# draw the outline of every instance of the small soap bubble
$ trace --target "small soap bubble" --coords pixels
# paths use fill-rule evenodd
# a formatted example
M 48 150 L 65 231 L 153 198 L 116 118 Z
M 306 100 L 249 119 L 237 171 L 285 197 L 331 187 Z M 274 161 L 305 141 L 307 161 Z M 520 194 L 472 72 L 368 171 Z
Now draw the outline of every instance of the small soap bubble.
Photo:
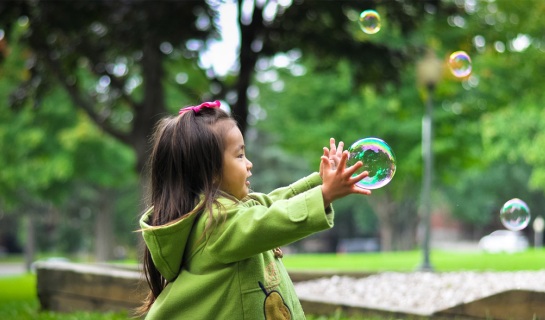
M 395 156 L 389 145 L 381 139 L 372 137 L 359 140 L 352 144 L 348 150 L 349 152 L 349 157 L 347 162 L 347 166 L 352 166 L 358 161 L 362 161 L 363 165 L 354 175 L 356 175 L 364 171 L 368 171 L 369 175 L 355 184 L 358 186 L 367 189 L 377 189 L 383 187 L 391 181 L 396 171 L 396 161 Z
M 514 231 L 518 231 L 524 229 L 529 224 L 531 216 L 529 208 L 525 202 L 517 198 L 515 198 L 506 202 L 503 206 L 500 212 L 500 219 L 503 225 L 508 229 Z
M 364 10 L 360 15 L 359 20 L 359 24 L 362 31 L 368 34 L 374 34 L 380 31 L 381 25 L 380 16 L 376 11 L 372 10 Z
M 449 58 L 448 64 L 451 71 L 454 76 L 460 78 L 464 78 L 470 75 L 472 70 L 472 64 L 470 56 L 466 52 L 462 51 L 456 51 L 451 54 Z

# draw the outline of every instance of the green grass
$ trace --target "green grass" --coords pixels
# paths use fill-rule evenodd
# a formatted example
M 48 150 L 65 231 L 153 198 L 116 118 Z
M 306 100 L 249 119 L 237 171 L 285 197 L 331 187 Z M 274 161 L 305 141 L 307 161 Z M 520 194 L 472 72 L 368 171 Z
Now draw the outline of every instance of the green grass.
M 25 274 L 20 276 L 8 277 L 0 277 L 0 305 L 5 301 L 18 301 L 27 299 L 29 297 L 36 297 L 36 279 L 35 275 L 31 274 Z
M 421 265 L 423 260 L 422 251 L 405 251 L 401 252 L 366 253 L 350 254 L 301 254 L 285 255 L 283 261 L 286 267 L 291 270 L 318 270 L 371 272 L 392 271 L 408 272 L 417 270 Z M 545 269 L 545 249 L 530 249 L 524 252 L 514 253 L 489 254 L 477 251 L 473 252 L 443 251 L 433 250 L 430 255 L 430 261 L 435 271 L 442 272 L 471 270 L 475 271 L 503 271 L 536 270 Z

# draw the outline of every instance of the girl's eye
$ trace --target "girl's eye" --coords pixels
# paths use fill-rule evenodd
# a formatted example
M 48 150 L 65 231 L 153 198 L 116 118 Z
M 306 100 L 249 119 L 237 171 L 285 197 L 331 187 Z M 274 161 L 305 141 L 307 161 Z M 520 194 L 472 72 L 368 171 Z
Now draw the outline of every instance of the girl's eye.
M 244 154 L 240 154 L 239 153 L 238 158 L 244 158 L 245 155 Z

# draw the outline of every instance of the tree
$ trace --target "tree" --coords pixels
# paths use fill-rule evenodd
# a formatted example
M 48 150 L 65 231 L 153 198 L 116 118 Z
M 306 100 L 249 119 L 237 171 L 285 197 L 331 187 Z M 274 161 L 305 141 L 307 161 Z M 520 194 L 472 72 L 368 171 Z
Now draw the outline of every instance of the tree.
M 370 82 L 385 78 L 396 79 L 396 68 L 392 61 L 402 62 L 401 51 L 395 48 L 366 42 L 345 41 L 353 30 L 336 27 L 345 25 L 347 10 L 353 17 L 363 8 L 376 6 L 372 0 L 357 4 L 351 1 L 301 1 L 285 7 L 275 1 L 237 2 L 240 33 L 239 69 L 235 79 L 215 74 L 211 67 L 206 74 L 191 72 L 191 79 L 183 85 L 175 88 L 179 92 L 177 106 L 167 106 L 165 96 L 169 90 L 168 85 L 176 75 L 166 65 L 170 62 L 179 69 L 175 71 L 188 73 L 188 69 L 194 67 L 200 51 L 205 51 L 207 37 L 217 37 L 215 19 L 220 3 L 201 1 L 188 1 L 155 3 L 134 0 L 128 1 L 60 2 L 56 1 L 11 1 L 0 6 L 0 19 L 9 33 L 12 24 L 22 16 L 28 18 L 28 32 L 25 40 L 35 57 L 29 69 L 33 76 L 22 85 L 20 98 L 34 97 L 38 99 L 47 89 L 47 84 L 52 80 L 59 83 L 69 94 L 75 105 L 85 111 L 94 122 L 106 132 L 136 150 L 138 170 L 142 169 L 146 158 L 146 141 L 158 116 L 170 112 L 182 102 L 213 97 L 206 91 L 216 92 L 216 96 L 225 97 L 230 91 L 235 93 L 233 112 L 245 133 L 248 110 L 247 90 L 251 83 L 255 65 L 259 56 L 271 56 L 277 52 L 297 47 L 321 54 L 326 68 L 340 55 L 362 66 L 361 52 L 365 52 L 382 66 L 374 73 L 356 71 L 355 79 Z M 437 6 L 439 2 L 430 0 L 382 6 L 386 13 L 403 33 L 409 32 L 417 25 L 410 15 L 422 13 L 426 5 Z M 130 123 L 120 124 L 119 117 L 124 114 L 132 117 Z M 322 42 L 322 32 L 330 32 L 332 41 Z M 210 83 L 219 86 L 219 90 L 208 87 Z M 86 82 L 81 77 L 85 75 L 92 80 Z M 311 19 L 301 19 L 308 15 Z
M 439 155 L 438 162 L 449 165 L 442 168 L 441 180 L 455 215 L 471 223 L 483 227 L 490 224 L 497 228 L 499 211 L 504 202 L 514 197 L 523 198 L 533 208 L 539 208 L 544 197 L 543 161 L 539 151 L 544 147 L 542 135 L 543 112 L 541 107 L 543 99 L 543 79 L 535 71 L 544 69 L 542 33 L 544 23 L 540 18 L 545 12 L 545 7 L 538 1 L 515 2 L 502 0 L 492 2 L 480 1 L 464 6 L 464 10 L 448 18 L 449 27 L 435 29 L 433 33 L 436 39 L 443 39 L 437 49 L 446 56 L 456 49 L 466 50 L 472 58 L 473 72 L 468 78 L 457 80 L 451 76 L 439 85 L 438 92 L 442 107 L 439 111 L 441 117 L 436 134 L 444 138 L 439 146 L 444 156 Z
M 198 79 L 206 78 L 201 70 L 186 68 L 195 64 L 197 54 L 182 45 L 189 39 L 202 39 L 212 31 L 211 12 L 204 1 L 174 2 L 157 6 L 147 1 L 103 1 L 83 2 L 55 1 L 9 1 L 0 3 L 0 26 L 2 30 L 2 61 L 9 70 L 10 50 L 16 47 L 22 48 L 25 68 L 9 100 L 12 108 L 23 110 L 15 116 L 16 122 L 25 123 L 20 131 L 35 132 L 33 143 L 41 147 L 45 137 L 52 132 L 28 126 L 30 122 L 41 119 L 36 116 L 41 112 L 48 113 L 47 103 L 59 98 L 51 98 L 61 87 L 66 95 L 61 98 L 72 103 L 57 102 L 61 106 L 76 107 L 84 113 L 66 110 L 62 115 L 69 118 L 55 129 L 58 133 L 79 119 L 80 127 L 71 132 L 76 139 L 64 134 L 64 140 L 50 140 L 58 146 L 46 150 L 56 155 L 51 159 L 28 157 L 21 168 L 7 167 L 5 181 L 20 181 L 30 173 L 24 169 L 34 164 L 35 175 L 26 181 L 41 184 L 24 188 L 24 196 L 10 197 L 14 202 L 24 203 L 31 199 L 44 199 L 46 208 L 52 199 L 39 193 L 63 190 L 65 196 L 71 186 L 76 186 L 83 181 L 99 191 L 94 199 L 104 205 L 94 211 L 98 214 L 96 221 L 97 259 L 102 262 L 111 256 L 112 225 L 115 202 L 110 196 L 116 184 L 132 182 L 126 171 L 127 159 L 126 149 L 115 144 L 120 142 L 133 150 L 137 160 L 132 162 L 132 174 L 141 172 L 145 162 L 148 137 L 158 116 L 169 113 L 165 93 L 178 90 L 176 102 L 186 101 L 188 95 L 199 95 L 203 88 Z M 182 91 L 172 80 L 180 70 L 180 64 L 183 70 L 192 76 L 192 81 Z M 8 159 L 12 165 L 26 153 L 37 154 L 30 145 L 22 143 L 20 149 L 12 149 L 17 154 Z M 102 132 L 84 126 L 90 119 Z M 21 188 L 7 183 L 4 189 L 13 192 Z M 11 31 L 23 24 L 23 35 Z M 175 59 L 167 61 L 168 55 L 175 51 Z M 17 172 L 22 174 L 17 177 L 12 177 Z M 173 48 L 181 44 L 181 50 Z M 187 59 L 179 59 L 184 53 Z M 35 110 L 27 108 L 34 105 Z M 9 125 L 10 130 L 17 127 Z
M 78 220 L 80 206 L 68 211 L 65 202 L 75 199 L 82 199 L 86 189 L 103 190 L 113 193 L 121 188 L 135 184 L 134 157 L 131 151 L 93 126 L 85 114 L 74 108 L 64 91 L 52 85 L 47 95 L 42 97 L 39 108 L 32 107 L 30 99 L 18 108 L 0 108 L 0 145 L 3 150 L 0 163 L 3 169 L 0 176 L 1 209 L 8 213 L 18 213 L 25 218 L 27 241 L 28 265 L 33 258 L 34 239 L 38 240 L 39 248 L 53 250 L 56 241 L 47 241 L 55 238 L 59 230 L 54 222 Z M 11 94 L 20 92 L 14 89 L 19 82 L 29 76 L 24 64 L 30 54 L 25 48 L 15 44 L 6 47 L 4 54 L 5 63 L 0 66 L 1 79 L 0 101 L 8 101 Z M 113 209 L 107 210 L 92 210 L 91 215 L 107 218 L 89 220 L 103 223 L 95 228 L 99 234 L 95 248 L 101 254 L 96 257 L 101 261 L 109 259 L 111 255 L 106 249 L 111 248 L 111 241 L 104 244 L 99 243 L 111 238 L 112 232 L 104 233 L 112 225 Z M 12 30 L 12 38 L 16 38 L 25 30 L 24 23 Z M 80 239 L 69 238 L 64 240 L 76 246 Z M 17 232 L 17 223 L 11 228 Z M 47 230 L 47 235 L 38 229 Z
M 347 16 L 354 22 L 362 9 L 377 6 L 373 0 L 360 3 L 349 1 L 300 1 L 286 6 L 273 1 L 237 2 L 240 33 L 238 72 L 232 75 L 222 76 L 198 64 L 199 53 L 206 50 L 208 40 L 217 36 L 215 19 L 220 3 L 200 1 L 154 3 L 134 0 L 128 1 L 61 2 L 53 1 L 12 1 L 0 4 L 0 23 L 4 26 L 7 44 L 14 39 L 9 38 L 11 28 L 19 18 L 28 22 L 24 42 L 31 52 L 27 65 L 30 76 L 17 89 L 13 105 L 22 105 L 29 100 L 37 106 L 50 89 L 57 84 L 65 90 L 74 105 L 84 111 L 91 120 L 106 133 L 135 150 L 137 172 L 141 172 L 146 160 L 147 140 L 158 117 L 175 111 L 176 106 L 166 103 L 172 101 L 193 101 L 197 95 L 202 100 L 224 96 L 233 102 L 232 110 L 244 133 L 247 127 L 248 103 L 248 89 L 252 82 L 255 66 L 261 56 L 273 56 L 276 52 L 297 48 L 305 54 L 314 54 L 320 58 L 324 69 L 334 66 L 337 58 L 342 57 L 358 67 L 366 66 L 360 52 L 374 58 L 376 68 L 372 72 L 359 68 L 353 69 L 351 77 L 357 83 L 374 83 L 381 88 L 384 79 L 395 82 L 398 78 L 397 67 L 405 62 L 404 49 L 394 42 L 402 40 L 404 35 L 418 26 L 412 15 L 424 12 L 427 6 L 438 7 L 439 1 L 413 1 L 401 4 L 396 2 L 379 8 L 385 16 L 391 17 L 392 29 L 398 34 L 390 43 L 375 43 L 371 41 L 348 41 L 356 29 L 355 24 L 347 22 Z M 330 41 L 322 42 L 324 32 L 331 34 Z M 178 75 L 182 86 L 174 84 Z
M 489 175 L 486 167 L 502 168 L 506 160 L 513 165 L 530 170 L 532 174 L 529 187 L 535 188 L 542 179 L 539 153 L 541 113 L 537 107 L 542 99 L 542 79 L 535 79 L 535 70 L 543 68 L 538 18 L 543 7 L 533 1 L 523 5 L 505 1 L 487 2 L 479 1 L 475 3 L 432 6 L 426 3 L 417 29 L 405 32 L 405 37 L 399 37 L 395 28 L 385 28 L 375 37 L 355 34 L 350 38 L 342 38 L 346 43 L 359 41 L 387 44 L 404 52 L 406 61 L 416 62 L 427 47 L 431 48 L 440 56 L 445 57 L 444 74 L 436 90 L 435 129 L 434 151 L 437 175 L 434 202 L 447 200 L 453 212 L 465 221 L 482 225 L 492 222 L 493 212 L 502 205 L 500 194 L 509 194 L 500 187 L 507 184 L 511 190 L 524 186 L 524 181 L 511 182 L 505 173 L 496 180 L 482 178 L 481 182 L 494 182 L 487 185 L 476 183 L 481 175 Z M 378 203 L 394 204 L 394 215 L 385 215 L 386 211 L 378 210 L 377 215 L 382 216 L 381 228 L 398 224 L 397 232 L 382 231 L 384 242 L 392 233 L 396 237 L 401 231 L 415 226 L 415 208 L 420 188 L 420 118 L 423 111 L 423 100 L 418 97 L 414 83 L 416 78 L 411 63 L 399 65 L 399 77 L 378 78 L 379 85 L 362 87 L 351 75 L 369 69 L 339 54 L 336 60 L 323 59 L 320 48 L 315 47 L 320 58 L 313 61 L 307 54 L 296 51 L 287 51 L 283 61 L 292 59 L 283 73 L 263 62 L 259 102 L 264 111 L 254 113 L 258 115 L 266 114 L 267 120 L 261 124 L 265 129 L 278 135 L 278 141 L 288 149 L 312 161 L 308 155 L 321 145 L 318 141 L 333 135 L 348 141 L 369 135 L 368 130 L 373 130 L 391 144 L 399 157 L 399 170 L 391 184 L 384 189 L 396 189 L 394 196 Z M 459 50 L 466 50 L 473 59 L 473 75 L 465 79 L 455 78 L 447 68 L 446 59 L 450 53 Z M 339 30 L 325 30 L 325 24 L 317 26 L 318 34 L 329 36 Z M 407 220 L 399 216 L 401 208 L 412 208 Z M 403 206 L 400 197 L 403 193 L 413 205 Z M 361 51 L 361 61 L 373 61 L 365 55 L 365 51 Z M 531 45 L 522 51 L 520 46 L 529 41 Z M 406 178 L 405 189 L 396 187 Z M 471 201 L 461 201 L 471 192 Z M 326 38 L 335 43 L 339 36 Z M 536 204 L 540 202 L 534 195 L 530 196 Z M 350 134 L 354 129 L 359 130 L 359 135 Z M 346 17 L 350 17 L 350 10 L 344 10 Z M 506 131 L 498 128 L 510 128 L 509 137 Z M 495 209 L 491 211 L 491 201 L 495 202 Z M 330 24 L 338 29 L 343 24 Z M 519 23 L 521 17 L 527 17 L 523 23 Z M 327 45 L 329 41 L 315 42 Z M 283 127 L 281 133 L 274 128 Z
M 175 74 L 186 70 L 180 69 L 166 70 L 168 58 L 174 56 L 183 63 L 185 59 L 195 61 L 198 54 L 184 46 L 186 41 L 203 39 L 213 31 L 212 17 L 214 12 L 202 1 L 164 2 L 158 4 L 147 1 L 103 1 L 81 2 L 59 1 L 10 1 L 0 4 L 0 20 L 6 30 L 7 42 L 11 41 L 8 36 L 14 22 L 23 17 L 29 22 L 24 39 L 32 55 L 27 64 L 31 76 L 18 89 L 15 104 L 20 104 L 28 97 L 39 102 L 53 84 L 58 84 L 65 90 L 75 106 L 84 111 L 93 122 L 105 132 L 133 149 L 137 155 L 136 168 L 139 173 L 146 160 L 147 142 L 158 116 L 170 113 L 176 106 L 167 106 L 165 92 L 170 90 Z M 195 96 L 202 98 L 208 86 L 199 85 L 198 75 L 185 86 L 176 86 L 182 97 L 177 103 L 187 102 Z
M 371 201 L 380 222 L 382 249 L 412 249 L 416 237 L 418 188 L 420 173 L 419 154 L 420 120 L 412 115 L 421 113 L 420 103 L 412 84 L 415 78 L 411 66 L 428 45 L 428 39 L 419 36 L 418 31 L 433 26 L 444 17 L 460 10 L 455 6 L 433 1 L 404 3 L 401 8 L 392 3 L 385 4 L 342 2 L 307 2 L 286 11 L 284 15 L 273 21 L 269 41 L 264 43 L 285 49 L 284 56 L 276 55 L 279 61 L 290 61 L 286 73 L 274 71 L 273 63 L 262 62 L 264 83 L 271 83 L 272 91 L 260 90 L 258 103 L 265 111 L 268 120 L 262 125 L 270 132 L 275 132 L 282 146 L 308 159 L 312 146 L 316 150 L 322 145 L 319 140 L 325 141 L 330 136 L 335 136 L 350 143 L 368 135 L 379 136 L 392 143 L 399 153 L 408 157 L 399 164 L 406 174 L 399 172 L 392 185 L 395 191 L 383 192 L 378 190 Z M 370 7 L 376 8 L 381 14 L 387 27 L 377 35 L 369 36 L 359 30 L 357 19 L 361 11 Z M 305 69 L 309 72 L 299 80 L 293 80 L 290 73 L 301 75 Z M 292 63 L 302 55 L 304 63 Z M 279 34 L 289 35 L 281 38 Z M 279 133 L 277 127 L 283 127 Z M 296 24 L 290 21 L 301 21 Z
M 355 94 L 351 84 L 351 67 L 349 61 L 341 61 L 335 70 L 314 72 L 317 61 L 309 58 L 295 61 L 305 67 L 308 73 L 297 77 L 287 75 L 279 76 L 275 81 L 283 83 L 281 95 L 273 89 L 279 86 L 266 82 L 260 87 L 259 103 L 266 110 L 266 121 L 258 122 L 258 126 L 267 132 L 274 134 L 275 141 L 295 156 L 299 157 L 317 167 L 322 147 L 327 145 L 330 136 L 345 142 L 346 148 L 359 139 L 372 136 L 385 140 L 392 148 L 397 156 L 397 171 L 392 181 L 385 187 L 374 191 L 371 197 L 354 197 L 350 200 L 351 206 L 340 205 L 340 219 L 369 220 L 368 213 L 359 208 L 372 208 L 371 213 L 377 216 L 380 230 L 381 246 L 383 250 L 410 249 L 414 246 L 416 239 L 416 214 L 419 189 L 413 186 L 419 184 L 420 168 L 419 142 L 420 136 L 420 120 L 413 116 L 419 106 L 413 102 L 418 99 L 417 91 L 409 86 L 384 86 L 385 95 L 380 95 L 370 86 L 363 87 Z M 282 130 L 275 129 L 282 126 Z
M 180 104 L 219 98 L 227 100 L 243 131 L 281 103 L 283 117 L 276 122 L 275 132 L 286 149 L 295 150 L 304 156 L 312 153 L 314 139 L 335 134 L 348 141 L 364 136 L 364 132 L 344 133 L 358 117 L 362 100 L 380 110 L 368 123 L 403 156 L 399 167 L 409 173 L 405 181 L 398 172 L 389 194 L 379 194 L 385 204 L 397 202 L 405 192 L 407 203 L 380 207 L 392 209 L 392 221 L 407 221 L 394 216 L 403 212 L 414 223 L 420 172 L 419 159 L 419 123 L 423 104 L 414 88 L 414 63 L 427 47 L 446 57 L 454 48 L 467 50 L 474 59 L 474 76 L 462 81 L 446 74 L 437 89 L 437 125 L 434 149 L 436 156 L 438 179 L 441 184 L 455 184 L 470 169 L 479 169 L 488 165 L 481 160 L 483 149 L 503 157 L 506 152 L 503 137 L 493 130 L 494 125 L 505 123 L 513 114 L 501 109 L 509 105 L 523 106 L 536 115 L 541 97 L 540 83 L 525 62 L 532 61 L 540 68 L 542 5 L 532 1 L 527 5 L 505 1 L 449 2 L 416 0 L 400 2 L 360 1 L 295 1 L 289 4 L 275 1 L 237 1 L 240 42 L 238 64 L 226 75 L 218 74 L 208 65 L 203 64 L 199 56 L 219 34 L 215 29 L 220 2 L 206 1 L 169 2 L 154 3 L 152 11 L 148 1 L 38 2 L 14 1 L 0 3 L 0 23 L 5 31 L 4 46 L 12 41 L 10 28 L 22 16 L 29 20 L 25 43 L 32 53 L 27 62 L 29 76 L 15 92 L 13 105 L 17 106 L 27 99 L 37 106 L 48 90 L 59 84 L 68 94 L 74 105 L 82 110 L 106 133 L 130 147 L 136 155 L 135 167 L 139 173 L 145 162 L 147 139 L 158 116 L 175 113 Z M 254 76 L 260 78 L 271 61 L 284 61 L 303 56 L 305 62 L 288 71 L 298 75 L 306 66 L 316 77 L 312 96 L 296 79 L 289 84 L 302 92 L 287 95 L 281 81 L 273 81 L 273 94 L 258 98 L 260 107 L 253 104 Z M 384 30 L 373 36 L 362 33 L 357 24 L 358 13 L 368 8 L 375 8 L 383 16 Z M 543 179 L 538 166 L 541 162 L 537 153 L 523 158 L 532 168 L 532 182 L 536 187 Z M 522 74 L 505 85 L 505 80 L 511 73 L 510 64 L 517 65 Z M 541 127 L 534 123 L 529 130 L 521 130 L 517 137 L 524 138 Z M 311 108 L 298 108 L 304 101 L 320 101 Z M 509 100 L 521 92 L 528 92 L 524 99 Z M 532 44 L 522 51 L 516 45 L 526 41 Z M 321 121 L 327 116 L 335 117 L 331 123 Z M 479 144 L 482 133 L 486 144 Z M 540 142 L 540 136 L 535 134 L 536 142 Z

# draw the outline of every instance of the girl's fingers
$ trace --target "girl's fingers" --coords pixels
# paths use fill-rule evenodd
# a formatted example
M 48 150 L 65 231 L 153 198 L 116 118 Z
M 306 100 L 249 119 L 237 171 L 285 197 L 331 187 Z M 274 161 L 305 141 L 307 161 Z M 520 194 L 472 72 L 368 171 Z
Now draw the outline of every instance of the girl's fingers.
M 356 185 L 354 185 L 354 187 L 353 191 L 356 193 L 365 195 L 369 195 L 371 194 L 371 190 L 367 189 L 365 189 Z
M 324 158 L 328 159 L 326 158 L 328 157 L 322 156 L 321 159 L 319 167 L 319 170 L 320 176 L 323 180 L 323 175 L 325 171 L 326 170 L 327 170 L 324 163 Z
M 360 160 L 353 165 L 347 168 L 346 167 L 346 172 L 351 175 L 353 174 L 362 167 L 363 167 L 363 164 Z
M 342 155 L 343 151 L 344 143 L 343 141 L 340 141 L 337 149 L 337 153 L 339 156 Z
M 350 180 L 351 183 L 356 183 L 361 180 L 367 177 L 369 173 L 367 172 L 369 171 L 363 171 L 363 172 L 357 175 L 351 177 Z
M 321 166 L 325 167 L 323 168 L 326 169 L 330 169 L 331 165 L 330 161 L 328 157 L 324 155 L 324 156 L 321 157 Z
M 339 164 L 337 167 L 337 170 L 343 170 L 345 168 L 347 160 L 348 160 L 348 152 L 346 151 L 345 150 L 342 154 Z
M 335 140 L 334 138 L 330 138 L 330 150 L 332 154 L 336 154 L 337 152 L 337 150 L 335 144 Z
M 324 147 L 323 149 L 324 153 L 323 155 L 327 157 L 329 157 L 329 149 L 326 148 L 328 147 Z

